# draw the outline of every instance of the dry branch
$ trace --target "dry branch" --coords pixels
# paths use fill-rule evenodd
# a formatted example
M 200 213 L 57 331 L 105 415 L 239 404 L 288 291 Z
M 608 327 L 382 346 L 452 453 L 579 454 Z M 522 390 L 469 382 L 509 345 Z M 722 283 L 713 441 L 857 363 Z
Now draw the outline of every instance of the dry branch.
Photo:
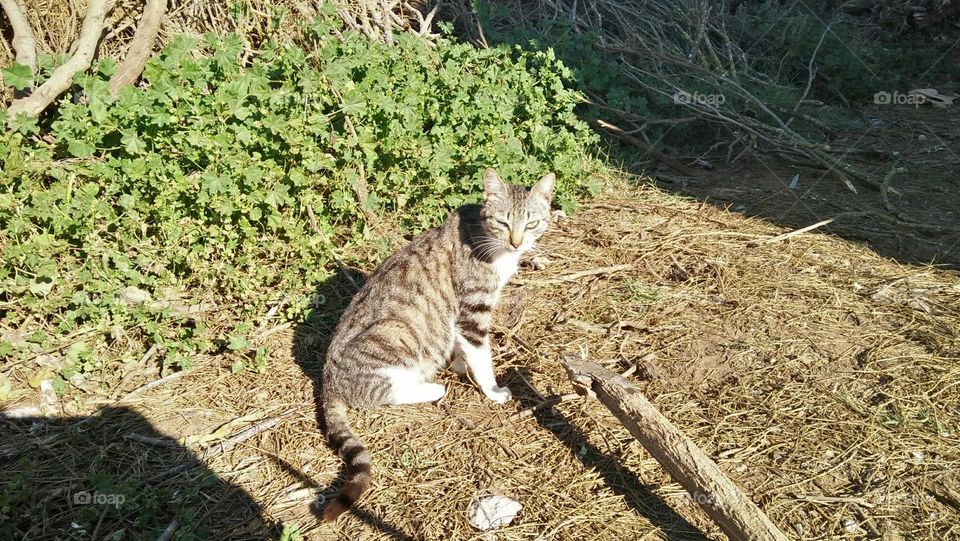
M 227 452 L 237 445 L 255 436 L 276 426 L 283 418 L 297 410 L 293 408 L 285 411 L 277 415 L 269 417 L 237 432 L 228 438 L 213 445 L 200 455 L 200 459 L 210 459 Z M 200 465 L 196 458 L 189 461 L 181 463 L 150 477 L 145 481 L 149 484 L 155 484 L 169 479 Z
M 12 45 L 16 53 L 16 62 L 29 67 L 31 72 L 31 87 L 32 85 L 32 77 L 36 72 L 36 42 L 31 28 L 18 1 L 19 0 L 0 0 L 0 6 L 6 14 L 14 33 L 12 41 Z
M 86 70 L 91 64 L 104 27 L 104 21 L 109 9 L 106 0 L 90 0 L 82 26 L 80 36 L 75 44 L 77 50 L 67 62 L 55 70 L 49 79 L 28 96 L 14 100 L 8 108 L 8 112 L 11 118 L 20 113 L 24 113 L 30 116 L 37 116 L 53 102 L 57 97 L 71 86 L 74 74 Z
M 656 160 L 684 175 L 691 176 L 697 176 L 694 172 L 685 166 L 677 162 L 661 152 L 654 147 L 634 137 L 618 127 L 602 120 L 596 120 L 594 123 L 596 127 L 607 133 L 613 135 L 630 144 L 638 147 L 642 149 L 649 155 Z
M 578 355 L 567 355 L 563 361 L 571 379 L 575 384 L 595 393 L 597 397 L 624 425 L 665 469 L 693 496 L 695 500 L 720 527 L 731 540 L 765 540 L 786 541 L 786 537 L 770 520 L 688 437 L 669 422 L 628 380 L 594 363 L 584 360 Z
M 534 283 L 542 285 L 554 284 L 577 280 L 589 276 L 615 273 L 633 268 L 633 264 L 620 264 L 609 266 L 579 271 L 559 276 L 545 280 L 534 281 L 520 280 L 515 280 L 514 283 L 521 284 Z
M 111 95 L 116 95 L 120 88 L 134 82 L 140 76 L 151 53 L 167 7 L 167 0 L 147 0 L 143 13 L 134 36 L 123 61 L 109 82 L 109 88 Z
M 763 241 L 763 244 L 769 244 L 779 242 L 819 228 L 828 225 L 836 220 L 836 216 L 828 219 L 782 234 Z

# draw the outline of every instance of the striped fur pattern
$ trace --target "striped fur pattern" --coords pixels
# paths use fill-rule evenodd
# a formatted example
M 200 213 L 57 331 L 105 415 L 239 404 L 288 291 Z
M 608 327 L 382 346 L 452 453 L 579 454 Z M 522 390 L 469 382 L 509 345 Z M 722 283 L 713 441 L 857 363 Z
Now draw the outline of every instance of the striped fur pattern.
M 349 508 L 371 484 L 371 457 L 349 427 L 346 409 L 438 401 L 446 392 L 442 385 L 430 381 L 445 365 L 460 373 L 468 372 L 486 397 L 501 404 L 512 398 L 509 389 L 498 386 L 494 376 L 489 339 L 493 315 L 503 287 L 517 269 L 520 256 L 531 249 L 548 227 L 555 174 L 546 175 L 531 189 L 505 184 L 492 168 L 484 172 L 484 202 L 480 205 L 466 205 L 453 212 L 441 226 L 426 232 L 381 264 L 358 292 L 342 316 L 329 345 L 324 366 L 322 406 L 328 443 L 344 460 L 347 472 L 345 486 L 325 510 L 325 520 L 332 521 Z

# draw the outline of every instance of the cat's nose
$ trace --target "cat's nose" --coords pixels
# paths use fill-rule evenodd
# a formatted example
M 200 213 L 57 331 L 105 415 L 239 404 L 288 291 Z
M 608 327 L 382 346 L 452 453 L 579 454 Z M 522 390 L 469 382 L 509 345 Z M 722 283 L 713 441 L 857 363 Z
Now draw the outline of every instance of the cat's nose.
M 513 248 L 517 249 L 521 246 L 523 242 L 523 238 L 522 234 L 518 235 L 511 233 L 510 238 L 510 244 Z

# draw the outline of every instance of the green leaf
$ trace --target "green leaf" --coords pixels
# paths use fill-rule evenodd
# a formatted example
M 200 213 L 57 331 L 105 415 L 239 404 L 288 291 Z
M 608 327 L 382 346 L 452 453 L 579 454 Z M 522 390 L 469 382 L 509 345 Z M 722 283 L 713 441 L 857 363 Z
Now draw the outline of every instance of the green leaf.
M 35 295 L 42 297 L 45 297 L 50 294 L 54 286 L 54 280 L 31 280 L 29 287 L 29 291 Z
M 69 361 L 73 363 L 83 360 L 90 355 L 90 350 L 86 343 L 79 341 L 70 345 L 66 352 L 66 356 Z
M 38 119 L 21 112 L 16 114 L 13 119 L 8 120 L 11 129 L 24 135 L 29 136 L 35 135 L 39 133 L 39 128 L 37 124 Z
M 232 336 L 227 347 L 231 350 L 243 350 L 249 348 L 249 341 L 245 337 L 241 336 Z
M 124 130 L 123 135 L 124 149 L 130 154 L 134 154 L 134 155 L 143 153 L 146 149 L 146 143 L 137 134 L 134 130 Z
M 365 112 L 367 105 L 367 103 L 363 95 L 357 89 L 351 89 L 344 93 L 342 111 L 345 115 L 352 116 L 361 114 Z
M 288 524 L 290 523 L 284 525 L 283 529 L 280 536 L 280 541 L 301 541 L 302 539 L 301 534 L 299 528 L 296 524 Z M 328 4 L 325 3 L 320 5 L 326 6 Z
M 114 59 L 106 57 L 101 59 L 98 66 L 98 71 L 102 76 L 106 77 L 110 77 L 115 74 L 118 66 Z
M 15 62 L 10 68 L 3 68 L 2 71 L 5 84 L 12 86 L 18 90 L 24 90 L 32 86 L 33 75 L 29 66 Z
M 96 149 L 93 145 L 87 142 L 78 140 L 73 140 L 68 143 L 68 150 L 73 157 L 82 158 L 92 156 Z
M 136 199 L 133 195 L 129 194 L 122 194 L 118 199 L 119 205 L 125 209 L 129 210 L 134 208 L 136 204 Z
M 258 373 L 263 374 L 267 372 L 267 367 L 269 351 L 266 347 L 257 347 L 254 363 L 254 368 Z

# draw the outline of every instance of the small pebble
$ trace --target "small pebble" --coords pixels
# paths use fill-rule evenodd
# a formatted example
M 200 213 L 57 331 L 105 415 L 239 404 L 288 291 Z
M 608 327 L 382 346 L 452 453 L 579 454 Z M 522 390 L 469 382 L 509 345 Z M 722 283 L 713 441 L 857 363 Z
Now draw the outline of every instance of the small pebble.
M 842 520 L 841 525 L 844 530 L 849 533 L 862 533 L 863 531 L 856 520 L 849 518 Z

